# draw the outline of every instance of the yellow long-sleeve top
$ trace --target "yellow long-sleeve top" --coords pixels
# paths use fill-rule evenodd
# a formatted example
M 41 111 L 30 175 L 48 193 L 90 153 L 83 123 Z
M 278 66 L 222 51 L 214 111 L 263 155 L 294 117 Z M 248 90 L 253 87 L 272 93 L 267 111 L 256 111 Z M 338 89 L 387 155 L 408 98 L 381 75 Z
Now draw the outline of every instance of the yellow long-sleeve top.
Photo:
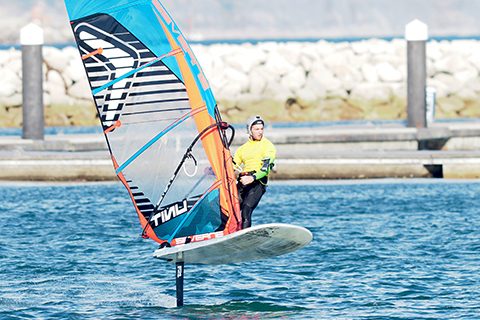
M 264 160 L 269 159 L 269 165 L 274 163 L 276 155 L 276 149 L 274 146 L 267 138 L 263 137 L 260 141 L 257 141 L 250 139 L 244 144 L 237 149 L 234 156 L 234 161 L 237 166 L 242 166 L 243 164 L 242 172 L 250 172 L 255 171 L 254 175 L 256 180 L 262 179 L 264 177 L 269 173 L 270 169 L 270 165 L 265 168 L 264 164 Z

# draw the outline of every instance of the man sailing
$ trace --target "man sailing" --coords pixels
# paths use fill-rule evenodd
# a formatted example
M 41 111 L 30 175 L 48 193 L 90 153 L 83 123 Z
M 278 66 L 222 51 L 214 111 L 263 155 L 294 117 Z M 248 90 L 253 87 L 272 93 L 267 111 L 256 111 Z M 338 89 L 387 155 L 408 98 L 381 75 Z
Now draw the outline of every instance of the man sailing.
M 268 180 L 268 175 L 273 167 L 276 155 L 276 150 L 274 146 L 268 139 L 264 137 L 264 129 L 265 121 L 258 115 L 247 121 L 247 130 L 249 135 L 249 139 L 246 143 L 239 147 L 234 156 L 234 163 L 239 174 L 238 187 L 242 217 L 242 230 L 251 226 L 251 218 L 253 210 L 256 208 L 261 198 L 265 192 Z

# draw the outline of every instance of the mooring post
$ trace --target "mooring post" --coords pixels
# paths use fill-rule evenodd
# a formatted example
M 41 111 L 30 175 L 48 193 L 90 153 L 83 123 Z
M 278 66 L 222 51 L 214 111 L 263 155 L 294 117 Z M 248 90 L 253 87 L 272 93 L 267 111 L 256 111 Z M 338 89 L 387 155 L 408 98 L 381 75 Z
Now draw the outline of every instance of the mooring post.
M 23 100 L 22 112 L 23 116 L 23 128 L 22 139 L 44 140 L 44 116 L 43 93 L 43 63 L 42 48 L 44 40 L 43 35 L 43 29 L 35 24 L 31 23 L 21 29 L 20 36 L 20 41 L 22 48 L 22 78 L 23 92 L 22 96 Z
M 435 120 L 436 106 L 436 89 L 433 87 L 427 87 L 426 90 L 426 119 L 427 127 L 429 127 L 433 124 Z
M 184 302 L 183 295 L 184 297 L 184 269 L 183 252 L 181 252 L 177 254 L 176 270 L 176 289 L 177 307 L 179 307 L 183 306 Z
M 416 19 L 406 25 L 405 32 L 405 37 L 407 41 L 407 103 L 408 127 L 422 128 L 426 128 L 427 124 L 426 115 L 426 78 L 427 74 L 426 70 L 426 43 L 428 39 L 428 25 Z

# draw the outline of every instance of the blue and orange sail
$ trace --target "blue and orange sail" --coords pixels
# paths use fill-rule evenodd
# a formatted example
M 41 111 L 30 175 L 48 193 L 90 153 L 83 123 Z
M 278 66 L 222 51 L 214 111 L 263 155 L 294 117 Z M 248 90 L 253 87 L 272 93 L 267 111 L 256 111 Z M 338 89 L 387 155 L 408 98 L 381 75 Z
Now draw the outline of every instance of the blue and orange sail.
M 204 74 L 188 43 L 171 17 L 158 0 L 65 0 L 72 27 L 111 154 L 116 173 L 129 192 L 143 229 L 143 235 L 165 245 L 175 245 L 208 239 L 235 232 L 241 228 L 241 218 L 231 154 L 226 143 L 225 126 L 221 119 L 212 91 Z

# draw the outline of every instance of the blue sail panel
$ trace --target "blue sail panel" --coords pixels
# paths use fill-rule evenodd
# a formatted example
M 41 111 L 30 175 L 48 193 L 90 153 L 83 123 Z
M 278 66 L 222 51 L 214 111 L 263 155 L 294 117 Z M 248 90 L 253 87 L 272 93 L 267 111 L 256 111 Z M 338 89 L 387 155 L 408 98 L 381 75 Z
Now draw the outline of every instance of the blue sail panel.
M 170 46 L 165 34 L 161 30 L 158 19 L 162 19 L 166 23 L 165 16 L 173 20 L 160 2 L 156 0 L 145 0 L 131 1 L 125 0 L 119 1 L 77 0 L 65 0 L 65 1 L 71 21 L 85 18 L 85 17 L 101 13 L 106 14 L 117 20 L 157 56 L 160 56 L 166 52 L 170 51 Z M 216 102 L 210 87 L 204 88 L 204 83 L 208 83 L 198 62 L 186 40 L 180 30 L 176 28 L 175 33 L 177 41 L 188 57 L 187 61 L 192 70 L 211 116 L 214 117 Z M 181 74 L 177 64 L 175 58 L 171 57 L 164 60 L 165 64 L 181 79 Z

